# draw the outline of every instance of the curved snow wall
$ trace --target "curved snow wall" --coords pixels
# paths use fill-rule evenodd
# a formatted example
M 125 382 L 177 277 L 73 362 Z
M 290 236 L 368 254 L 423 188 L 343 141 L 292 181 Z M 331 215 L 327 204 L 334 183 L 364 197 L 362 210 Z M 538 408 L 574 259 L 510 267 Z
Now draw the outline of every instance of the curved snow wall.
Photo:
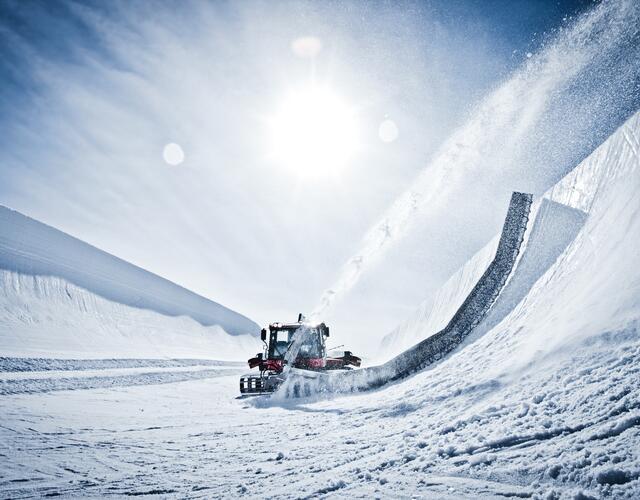
M 0 205 L 0 268 L 26 275 L 58 277 L 108 300 L 141 309 L 147 309 L 169 316 L 188 316 L 204 326 L 218 325 L 231 335 L 254 334 L 259 331 L 259 326 L 246 317 L 161 277 L 127 262 L 54 228 Z
M 543 198 L 534 201 L 531 209 L 529 225 L 515 266 L 500 294 L 480 323 L 476 325 L 467 343 L 476 340 L 488 332 L 510 314 L 527 295 L 536 283 L 553 265 L 576 237 L 586 221 L 587 215 L 584 211 L 547 199 Z
M 483 319 L 499 295 L 516 264 L 527 229 L 533 198 L 531 194 L 513 192 L 496 252 L 494 258 L 462 304 L 444 329 L 429 337 L 387 362 L 381 365 L 348 372 L 315 375 L 317 385 L 315 389 L 321 391 L 340 392 L 373 389 L 393 381 L 404 378 L 439 360 L 460 345 L 469 334 Z M 299 385 L 302 381 L 296 376 L 287 378 L 281 390 L 295 394 L 300 394 Z
M 514 271 L 490 311 L 474 333 L 474 338 L 480 337 L 479 330 L 485 333 L 502 319 L 523 299 L 534 284 L 552 265 L 576 236 L 586 220 L 587 214 L 583 209 L 574 207 L 546 198 L 542 198 L 533 201 L 530 212 L 528 227 Z M 495 254 L 500 236 L 499 232 L 494 238 L 453 274 L 431 298 L 420 305 L 417 310 L 391 332 L 384 337 L 379 352 L 379 356 L 394 357 L 422 340 L 442 330 L 460 307 L 491 262 Z
M 533 196 L 529 194 L 515 192 L 512 196 L 495 257 L 463 303 L 443 330 L 417 344 L 379 367 L 371 368 L 382 373 L 380 379 L 370 380 L 369 386 L 374 387 L 409 375 L 440 359 L 458 346 L 478 323 L 482 320 L 500 293 L 515 265 L 526 232 Z
M 380 361 L 385 361 L 394 357 L 417 343 L 423 339 L 445 328 L 450 320 L 482 276 L 495 256 L 500 237 L 500 232 L 495 237 L 452 275 L 437 291 L 434 295 L 426 300 L 407 318 L 382 339 L 377 356 Z

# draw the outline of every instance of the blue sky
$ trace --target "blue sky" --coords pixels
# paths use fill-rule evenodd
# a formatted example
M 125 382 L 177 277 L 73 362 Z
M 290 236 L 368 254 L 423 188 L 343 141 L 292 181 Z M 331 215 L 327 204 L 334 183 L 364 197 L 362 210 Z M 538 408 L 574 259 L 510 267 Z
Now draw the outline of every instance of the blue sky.
M 541 192 L 583 157 L 638 106 L 637 8 L 623 0 L 589 15 L 592 2 L 439 1 L 419 3 L 375 2 L 0 2 L 1 139 L 0 202 L 231 307 L 261 323 L 294 318 L 298 311 L 310 311 L 326 289 L 339 281 L 348 262 L 366 246 L 366 236 L 422 175 L 421 193 L 433 189 L 428 202 L 366 266 L 326 316 L 346 342 L 351 335 L 362 346 L 389 331 L 498 231 L 512 189 Z M 272 123 L 288 96 L 313 84 L 328 88 L 356 118 L 358 142 L 339 170 L 313 172 L 286 164 L 272 155 Z M 291 49 L 294 40 L 312 36 L 323 46 L 313 58 L 299 57 Z M 166 165 L 162 155 L 165 144 L 176 142 L 184 149 L 185 161 L 177 166 Z M 387 119 L 398 126 L 397 140 L 383 143 L 377 129 Z M 444 164 L 456 166 L 455 176 L 440 176 Z M 619 20 L 608 35 L 595 28 L 610 23 Z M 593 24 L 580 20 L 592 15 Z

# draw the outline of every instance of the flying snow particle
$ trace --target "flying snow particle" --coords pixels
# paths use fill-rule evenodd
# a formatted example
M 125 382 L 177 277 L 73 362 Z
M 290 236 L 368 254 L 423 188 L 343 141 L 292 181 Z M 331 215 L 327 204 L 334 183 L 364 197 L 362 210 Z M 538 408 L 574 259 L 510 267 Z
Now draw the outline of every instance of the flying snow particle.
M 175 143 L 166 144 L 163 150 L 163 157 L 166 163 L 172 166 L 176 166 L 180 164 L 184 161 L 185 157 L 184 151 L 181 146 Z
M 530 52 L 529 51 L 526 55 L 527 58 L 531 58 L 533 54 Z
M 379 127 L 378 133 L 380 138 L 383 142 L 388 143 L 395 141 L 397 139 L 399 132 L 398 128 L 394 121 L 387 119 L 382 122 Z
M 301 58 L 312 58 L 318 55 L 322 49 L 322 43 L 320 39 L 314 36 L 305 36 L 294 39 L 291 43 L 291 51 L 297 56 Z

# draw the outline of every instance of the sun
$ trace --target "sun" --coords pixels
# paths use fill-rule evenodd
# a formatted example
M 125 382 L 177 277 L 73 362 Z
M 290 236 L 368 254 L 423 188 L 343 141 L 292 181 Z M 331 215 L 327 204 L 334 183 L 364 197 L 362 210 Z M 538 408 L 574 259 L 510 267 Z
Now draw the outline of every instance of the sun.
M 311 86 L 291 93 L 282 102 L 279 110 L 271 119 L 271 135 L 272 155 L 276 162 L 292 169 L 301 175 L 315 177 L 337 173 L 345 167 L 356 151 L 358 143 L 356 116 L 353 108 L 348 106 L 340 97 L 329 89 L 324 87 Z

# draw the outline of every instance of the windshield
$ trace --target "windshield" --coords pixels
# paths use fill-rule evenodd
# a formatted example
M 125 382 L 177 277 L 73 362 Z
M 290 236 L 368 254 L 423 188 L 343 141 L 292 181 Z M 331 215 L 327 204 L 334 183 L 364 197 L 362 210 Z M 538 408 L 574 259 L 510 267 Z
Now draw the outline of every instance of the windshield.
M 293 334 L 295 330 L 283 329 L 281 330 L 276 330 L 271 332 L 271 337 L 269 358 L 275 359 L 279 359 L 283 358 L 291 341 Z
M 322 358 L 321 345 L 319 341 L 318 332 L 315 328 L 309 332 L 304 343 L 300 347 L 299 351 L 298 356 L 304 358 Z
M 292 341 L 297 328 L 293 329 L 280 329 L 271 331 L 269 350 L 269 358 L 274 359 L 283 359 L 289 346 Z M 300 347 L 298 356 L 304 358 L 319 358 L 323 357 L 321 341 L 319 339 L 319 332 L 315 327 L 308 332 L 305 340 Z

